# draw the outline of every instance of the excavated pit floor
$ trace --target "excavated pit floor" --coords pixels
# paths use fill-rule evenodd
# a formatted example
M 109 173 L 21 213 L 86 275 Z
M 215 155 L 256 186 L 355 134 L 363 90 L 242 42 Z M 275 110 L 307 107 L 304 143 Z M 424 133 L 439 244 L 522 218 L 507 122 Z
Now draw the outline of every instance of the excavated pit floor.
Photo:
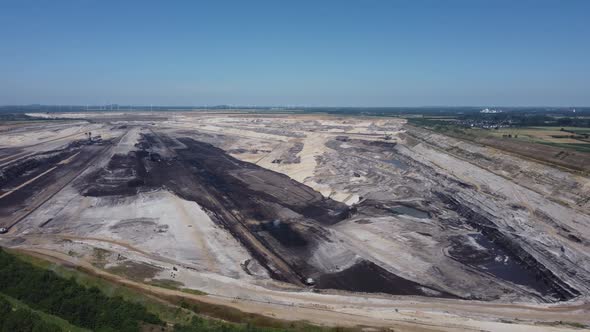
M 319 281 L 315 287 L 363 292 L 373 292 L 403 295 L 453 296 L 405 279 L 383 269 L 371 262 L 362 261 L 341 272 L 329 273 L 319 270 L 307 262 L 317 245 L 326 241 L 331 241 L 329 231 L 324 228 L 348 218 L 355 211 L 344 204 L 325 198 L 310 188 L 283 175 L 231 157 L 224 151 L 209 144 L 182 137 L 176 139 L 163 135 L 152 133 L 143 135 L 136 148 L 125 155 L 115 154 L 105 167 L 79 180 L 76 185 L 82 195 L 96 197 L 112 197 L 136 195 L 141 192 L 164 188 L 187 200 L 196 202 L 210 213 L 218 223 L 229 230 L 269 271 L 270 275 L 277 279 L 298 284 L 310 277 Z M 154 151 L 164 151 L 171 157 L 153 159 Z M 404 213 L 414 213 L 418 211 L 407 207 Z M 254 240 L 244 234 L 244 230 L 253 236 Z M 284 263 L 280 269 L 278 262 Z
M 396 119 L 292 119 L 286 118 L 173 114 L 159 117 L 113 116 L 95 119 L 92 125 L 120 139 L 109 146 L 78 146 L 64 152 L 51 142 L 42 146 L 4 147 L 0 155 L 10 165 L 23 161 L 23 170 L 2 168 L 3 174 L 16 174 L 0 183 L 0 195 L 15 190 L 0 201 L 3 223 L 34 212 L 10 232 L 24 237 L 9 239 L 8 245 L 34 247 L 31 237 L 76 235 L 81 239 L 64 253 L 83 243 L 96 245 L 101 238 L 103 247 L 132 256 L 119 267 L 132 266 L 138 257 L 136 249 L 156 263 L 160 260 L 191 271 L 232 278 L 239 282 L 275 283 L 269 277 L 295 285 L 276 284 L 298 290 L 314 288 L 319 292 L 347 291 L 487 300 L 550 302 L 573 299 L 589 294 L 587 247 L 588 243 L 587 181 L 557 170 L 504 155 L 486 153 L 483 149 L 411 128 L 404 132 Z M 20 189 L 18 187 L 53 167 L 57 168 Z M 185 277 L 187 287 L 209 287 Z M 47 152 L 59 155 L 54 161 L 42 157 Z M 26 165 L 26 160 L 33 157 L 42 161 Z M 77 132 L 63 127 L 63 136 Z M 10 141 L 30 141 L 20 135 Z M 53 141 L 44 132 L 39 135 Z

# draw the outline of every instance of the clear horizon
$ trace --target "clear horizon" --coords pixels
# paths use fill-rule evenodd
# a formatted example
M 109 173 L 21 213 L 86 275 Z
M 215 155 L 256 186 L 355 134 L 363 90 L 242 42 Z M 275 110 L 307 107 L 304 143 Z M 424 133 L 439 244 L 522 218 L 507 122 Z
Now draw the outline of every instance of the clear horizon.
M 589 1 L 446 1 L 338 1 L 282 3 L 271 1 L 222 1 L 211 3 L 184 1 L 170 3 L 130 1 L 123 3 L 112 1 L 11 1 L 0 1 L 0 105 L 130 105 L 197 106 L 214 105 L 297 107 L 514 107 L 583 107 L 590 104 L 590 26 L 586 23 L 590 5 Z
M 144 110 L 152 108 L 165 109 L 172 109 L 176 108 L 181 109 L 209 109 L 207 108 L 216 109 L 228 108 L 235 109 L 253 109 L 257 108 L 262 109 L 279 108 L 290 109 L 309 108 L 362 109 L 414 109 L 431 108 L 452 109 L 460 108 L 483 109 L 485 108 L 505 110 L 518 109 L 557 109 L 562 110 L 569 109 L 590 110 L 590 106 L 582 105 L 522 105 L 518 106 L 510 105 L 422 105 L 408 106 L 404 105 L 398 106 L 375 106 L 353 105 L 349 106 L 335 105 L 250 105 L 229 104 L 209 105 L 161 105 L 153 104 L 149 105 L 137 104 L 90 104 L 86 105 L 80 104 L 10 104 L 0 105 L 0 108 L 21 107 L 40 107 L 63 108 L 65 112 L 69 108 L 78 108 L 76 110 L 88 108 L 89 111 L 104 110 Z

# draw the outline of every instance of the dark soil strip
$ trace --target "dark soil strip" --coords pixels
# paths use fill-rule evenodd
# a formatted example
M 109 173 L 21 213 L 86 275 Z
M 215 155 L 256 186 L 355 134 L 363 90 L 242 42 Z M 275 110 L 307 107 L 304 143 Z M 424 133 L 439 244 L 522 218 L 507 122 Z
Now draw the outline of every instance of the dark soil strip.
M 445 292 L 430 289 L 430 294 L 423 291 L 426 287 L 414 282 L 395 275 L 369 261 L 362 261 L 342 271 L 330 274 L 321 275 L 317 283 L 317 287 L 324 289 L 338 289 L 358 292 L 379 293 L 385 293 L 397 295 L 431 295 L 438 292 L 438 297 L 456 298 L 457 297 Z
M 557 277 L 554 273 L 538 261 L 519 244 L 520 239 L 515 235 L 510 236 L 502 233 L 492 221 L 462 203 L 449 195 L 442 193 L 437 193 L 437 196 L 446 204 L 448 208 L 455 211 L 466 220 L 467 224 L 481 232 L 485 237 L 484 244 L 495 247 L 493 250 L 501 252 L 521 266 L 516 270 L 509 272 L 503 271 L 495 276 L 504 279 L 526 285 L 538 291 L 544 295 L 549 295 L 557 299 L 562 301 L 571 299 L 579 295 L 580 293 Z M 463 252 L 460 256 L 464 258 L 464 263 L 473 264 L 474 262 L 471 256 Z M 515 274 L 519 274 L 518 276 L 510 277 Z M 480 263 L 485 264 L 484 259 Z M 526 273 L 528 276 L 521 275 Z M 523 280 L 529 280 L 525 283 Z M 460 253 L 462 249 L 458 249 Z
M 164 135 L 148 134 L 136 146 L 141 150 L 114 157 L 105 169 L 92 175 L 79 184 L 80 190 L 88 196 L 118 196 L 133 195 L 140 191 L 158 188 L 164 188 L 187 200 L 196 202 L 212 216 L 213 220 L 229 231 L 268 271 L 273 278 L 301 285 L 303 280 L 311 276 L 320 280 L 319 287 L 368 292 L 403 294 L 449 296 L 445 293 L 424 292 L 420 285 L 392 274 L 368 261 L 336 274 L 325 274 L 309 264 L 309 258 L 318 242 L 329 240 L 326 227 L 347 218 L 351 212 L 346 205 L 326 198 L 312 189 L 283 175 L 252 164 L 235 159 L 222 150 L 211 145 L 188 138 L 179 138 L 178 142 Z M 172 158 L 156 159 L 150 158 L 151 152 L 167 150 Z

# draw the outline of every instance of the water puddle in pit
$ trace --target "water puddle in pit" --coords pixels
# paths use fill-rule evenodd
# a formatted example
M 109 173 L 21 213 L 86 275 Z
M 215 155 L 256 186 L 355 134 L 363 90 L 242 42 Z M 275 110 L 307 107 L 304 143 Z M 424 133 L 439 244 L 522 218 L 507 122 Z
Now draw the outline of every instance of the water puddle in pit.
M 385 160 L 385 162 L 386 162 L 393 165 L 401 170 L 407 170 L 409 167 L 409 165 L 402 161 L 396 159 L 392 159 L 390 160 Z
M 530 269 L 523 265 L 515 259 L 505 250 L 491 241 L 485 236 L 479 233 L 468 234 L 469 240 L 465 242 L 465 237 L 460 237 L 454 244 L 451 253 L 453 257 L 462 262 L 475 266 L 484 271 L 491 274 L 496 277 L 514 283 L 530 287 L 544 294 L 550 292 L 550 286 L 545 283 L 537 274 L 534 270 Z
M 389 211 L 397 215 L 406 215 L 417 218 L 422 219 L 428 219 L 430 216 L 427 212 L 411 207 L 403 205 L 398 205 L 400 206 L 396 206 L 389 208 Z

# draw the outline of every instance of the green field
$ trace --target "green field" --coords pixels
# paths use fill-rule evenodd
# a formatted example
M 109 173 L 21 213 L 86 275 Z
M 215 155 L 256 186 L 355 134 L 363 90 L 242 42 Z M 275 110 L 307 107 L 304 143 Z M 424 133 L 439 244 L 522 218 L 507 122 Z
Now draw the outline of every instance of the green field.
M 586 153 L 590 153 L 590 143 L 582 144 L 573 144 L 563 143 L 543 142 L 538 142 L 542 144 L 543 144 L 557 147 L 565 149 L 574 150 L 580 152 Z
M 590 153 L 590 139 L 578 137 L 569 137 L 572 136 L 577 136 L 586 134 L 590 134 L 590 128 L 576 127 L 563 127 L 564 131 L 561 130 L 562 127 L 517 127 L 494 129 L 466 128 L 452 125 L 444 125 L 438 124 L 431 128 L 432 130 L 455 137 L 471 140 L 479 138 L 488 138 L 518 140 L 527 142 L 543 144 L 580 152 Z
M 562 131 L 562 127 L 525 127 L 521 128 L 503 128 L 496 130 L 484 130 L 489 135 L 498 138 L 524 141 L 543 144 L 585 153 L 590 152 L 590 139 L 580 136 L 590 132 L 590 128 L 586 128 L 564 127 Z M 510 135 L 509 139 L 505 135 Z

